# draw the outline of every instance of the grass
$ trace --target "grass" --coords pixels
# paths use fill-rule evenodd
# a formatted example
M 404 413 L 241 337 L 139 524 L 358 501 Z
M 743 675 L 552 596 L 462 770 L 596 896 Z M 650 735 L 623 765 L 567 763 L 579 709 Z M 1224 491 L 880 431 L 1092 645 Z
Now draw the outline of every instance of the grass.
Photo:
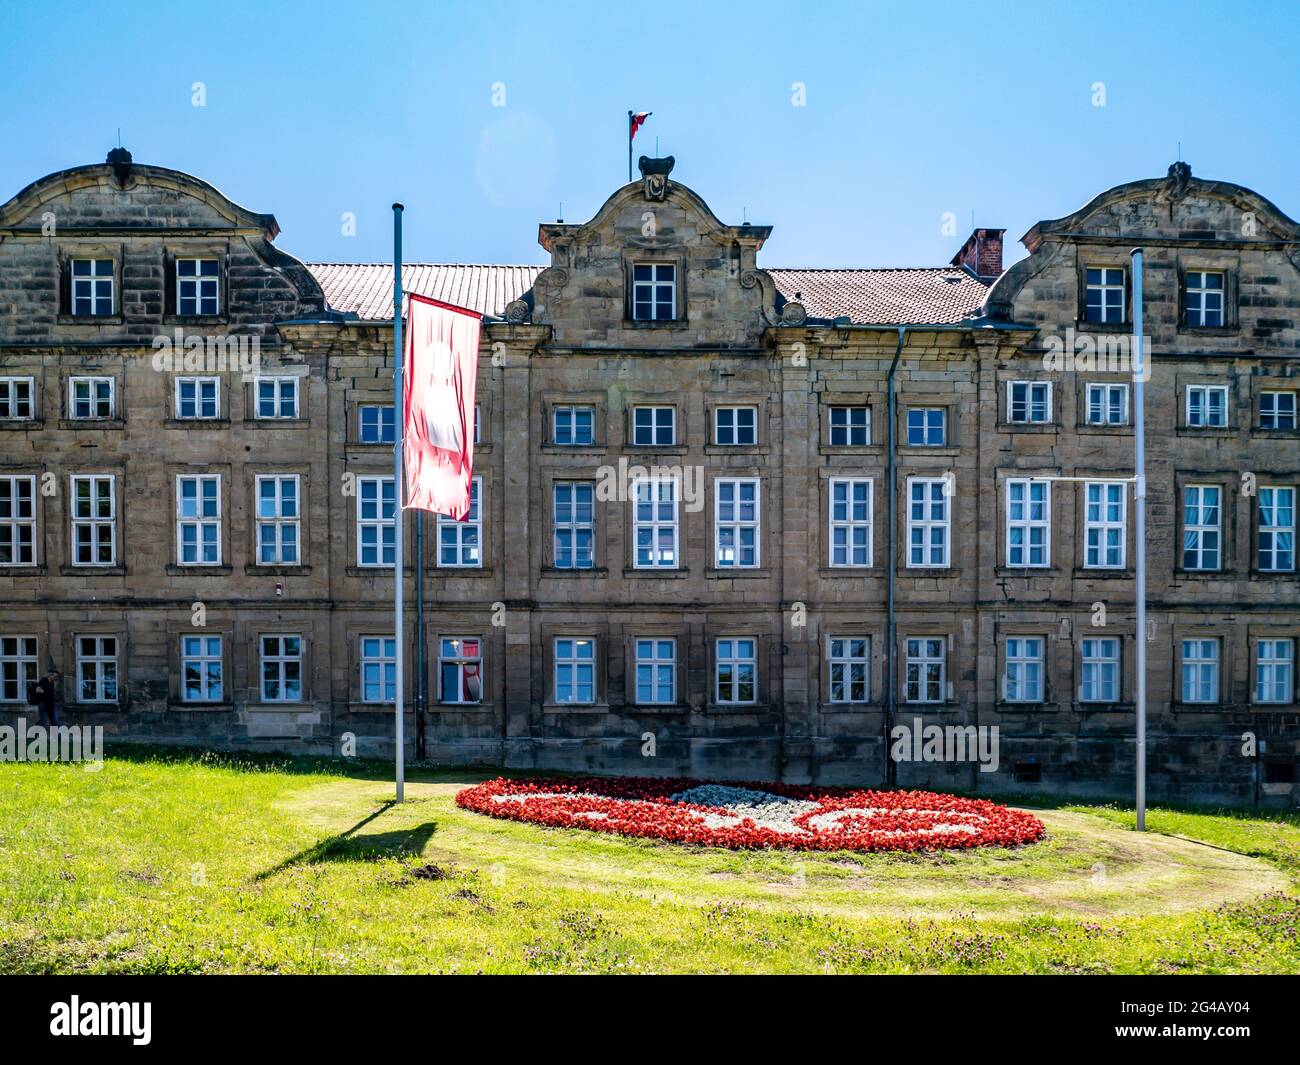
M 0 764 L 0 972 L 1116 972 L 1300 972 L 1300 814 L 1152 809 L 1145 836 L 1132 832 L 1133 812 L 1120 807 L 1053 802 L 1038 812 L 1050 829 L 1046 841 L 1017 851 L 990 849 L 932 855 L 755 853 L 684 847 L 491 819 L 456 808 L 453 794 L 485 773 L 469 770 L 411 771 L 406 804 L 394 806 L 384 765 L 120 749 L 96 773 L 75 765 Z

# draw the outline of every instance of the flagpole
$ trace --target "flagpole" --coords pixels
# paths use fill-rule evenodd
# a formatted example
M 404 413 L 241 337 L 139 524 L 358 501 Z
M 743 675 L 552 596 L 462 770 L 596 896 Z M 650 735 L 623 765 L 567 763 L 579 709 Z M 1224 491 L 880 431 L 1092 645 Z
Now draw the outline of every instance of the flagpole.
M 629 184 L 633 180 L 632 161 L 633 129 L 633 123 L 632 123 L 634 112 L 629 109 L 628 114 L 628 180 Z
M 403 665 L 404 643 L 403 608 L 403 528 L 404 470 L 403 457 L 404 419 L 402 323 L 402 221 L 404 206 L 399 202 L 393 204 L 394 222 L 394 417 L 395 432 L 394 463 L 395 478 L 394 495 L 395 506 L 394 517 L 395 707 L 395 773 L 396 803 L 404 802 L 404 744 Z

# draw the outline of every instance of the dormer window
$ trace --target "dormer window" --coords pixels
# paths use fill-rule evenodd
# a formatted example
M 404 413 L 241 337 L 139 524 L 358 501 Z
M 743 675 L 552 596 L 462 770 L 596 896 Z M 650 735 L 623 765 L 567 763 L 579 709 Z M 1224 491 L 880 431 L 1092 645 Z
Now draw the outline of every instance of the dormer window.
M 673 320 L 676 316 L 676 268 L 675 264 L 651 263 L 634 263 L 633 268 L 632 303 L 634 320 Z
M 219 314 L 219 265 L 216 259 L 189 259 L 176 259 L 177 283 L 176 293 L 177 301 L 177 314 L 181 316 L 194 316 L 215 315 Z
M 1121 268 L 1088 268 L 1086 272 L 1085 311 L 1085 321 L 1089 323 L 1122 323 L 1125 319 L 1125 270 Z
M 72 313 L 77 316 L 108 316 L 113 314 L 113 261 L 104 259 L 74 259 L 71 264 L 72 274 Z

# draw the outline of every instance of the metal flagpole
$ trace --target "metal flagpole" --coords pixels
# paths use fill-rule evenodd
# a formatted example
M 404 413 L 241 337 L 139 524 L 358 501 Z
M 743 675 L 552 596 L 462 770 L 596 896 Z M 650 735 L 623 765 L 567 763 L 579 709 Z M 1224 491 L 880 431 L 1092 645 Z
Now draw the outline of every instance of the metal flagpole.
M 403 665 L 404 643 L 403 608 L 403 527 L 404 475 L 403 454 L 404 420 L 402 320 L 402 221 L 404 206 L 399 202 L 393 204 L 394 224 L 394 411 L 395 436 L 394 459 L 395 481 L 394 545 L 395 677 L 395 768 L 396 802 L 404 802 L 404 744 Z
M 424 714 L 427 698 L 427 672 L 424 618 L 423 571 L 424 549 L 424 530 L 423 509 L 415 509 L 415 568 L 416 623 L 415 627 L 416 649 L 415 702 L 416 761 L 424 761 Z
M 1136 829 L 1145 832 L 1146 798 L 1146 661 L 1147 656 L 1145 564 L 1146 560 L 1145 515 L 1146 482 L 1145 473 L 1144 402 L 1145 364 L 1150 355 L 1143 350 L 1143 251 L 1139 248 L 1132 251 L 1134 308 L 1133 369 L 1135 422 L 1136 590 L 1136 816 Z
M 634 112 L 629 109 L 628 114 L 628 182 L 633 181 L 632 160 L 633 127 L 632 123 Z

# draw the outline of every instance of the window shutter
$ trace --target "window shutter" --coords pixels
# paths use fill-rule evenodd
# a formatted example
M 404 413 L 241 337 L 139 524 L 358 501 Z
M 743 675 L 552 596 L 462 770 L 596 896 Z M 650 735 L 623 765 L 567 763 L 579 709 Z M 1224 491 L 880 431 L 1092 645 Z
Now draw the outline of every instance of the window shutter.
M 177 314 L 176 284 L 176 265 L 174 256 L 164 252 L 163 257 L 164 285 L 164 299 L 163 312 L 164 316 Z
M 58 287 L 59 315 L 71 315 L 72 311 L 71 286 L 71 262 L 60 252 L 58 258 Z

